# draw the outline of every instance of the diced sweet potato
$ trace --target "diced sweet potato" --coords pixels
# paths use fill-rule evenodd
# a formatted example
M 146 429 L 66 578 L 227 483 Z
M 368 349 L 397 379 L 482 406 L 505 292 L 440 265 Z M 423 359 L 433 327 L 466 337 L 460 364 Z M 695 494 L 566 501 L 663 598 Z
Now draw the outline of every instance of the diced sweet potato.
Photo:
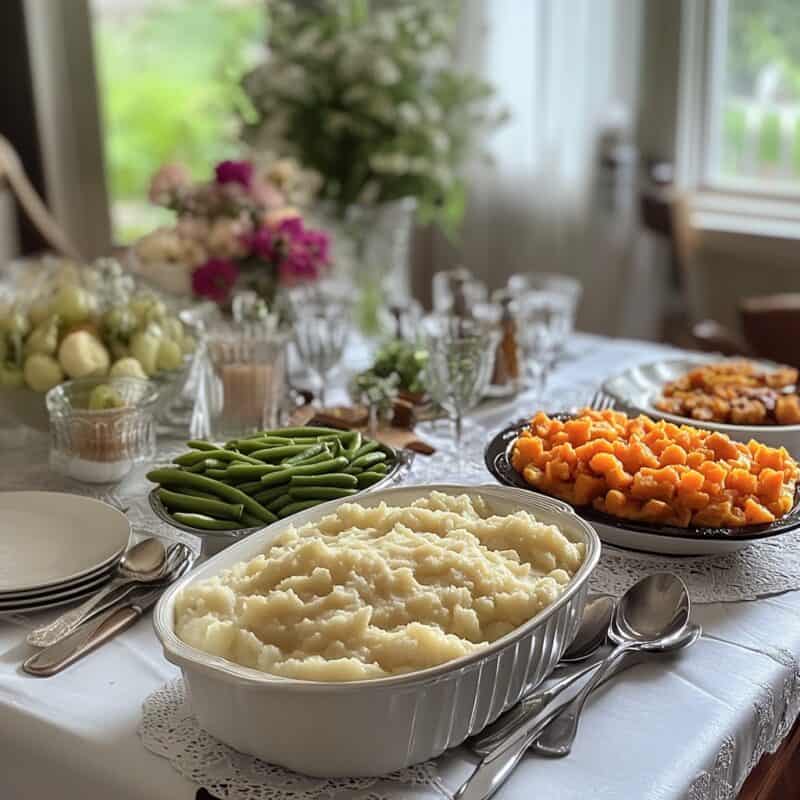
M 784 472 L 769 468 L 765 468 L 760 473 L 757 479 L 753 476 L 753 480 L 757 482 L 757 493 L 762 502 L 772 502 L 777 500 L 780 496 L 783 488 L 784 478 Z
M 590 463 L 593 456 L 599 453 L 613 453 L 614 449 L 612 443 L 604 439 L 597 439 L 589 442 L 576 448 L 575 451 L 579 459 Z
M 574 498 L 577 505 L 588 505 L 597 497 L 605 493 L 606 486 L 605 481 L 601 478 L 584 474 L 576 475 L 574 487 L 575 491 Z
M 684 492 L 696 492 L 701 490 L 705 482 L 705 476 L 697 470 L 689 470 L 682 475 L 679 482 L 679 491 Z
M 564 429 L 569 436 L 569 441 L 575 446 L 579 446 L 589 441 L 592 425 L 590 420 L 582 419 L 574 419 L 564 422 Z
M 727 473 L 725 484 L 726 488 L 734 490 L 741 494 L 751 494 L 755 493 L 760 481 L 748 470 L 740 469 L 733 469 Z M 782 474 L 778 472 L 779 478 L 778 493 L 782 484 Z
M 662 466 L 675 465 L 684 465 L 686 462 L 687 454 L 683 447 L 676 444 L 669 444 L 660 454 L 659 461 Z
M 752 498 L 748 498 L 745 503 L 744 511 L 746 523 L 751 525 L 766 524 L 774 521 L 775 517 L 769 510 Z
M 673 515 L 669 503 L 654 499 L 650 499 L 644 503 L 641 510 L 641 517 L 643 520 L 657 522 L 664 522 Z

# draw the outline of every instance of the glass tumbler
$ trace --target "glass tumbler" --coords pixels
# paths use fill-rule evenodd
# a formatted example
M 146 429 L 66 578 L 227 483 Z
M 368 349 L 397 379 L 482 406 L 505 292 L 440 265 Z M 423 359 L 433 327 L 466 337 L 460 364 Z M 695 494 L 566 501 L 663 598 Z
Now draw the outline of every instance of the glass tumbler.
M 155 418 L 159 394 L 156 384 L 145 379 L 98 377 L 68 381 L 53 388 L 46 394 L 46 403 L 49 415 L 51 439 L 50 464 L 53 469 L 78 481 L 90 483 L 113 483 L 122 479 L 137 462 L 149 460 L 155 457 L 156 432 Z M 123 404 L 117 408 L 90 409 L 90 398 L 95 389 L 101 386 L 107 386 Z
M 226 440 L 264 429 L 277 426 L 287 393 L 286 366 L 286 336 L 280 332 L 250 324 L 238 330 L 220 328 L 209 331 L 205 345 L 205 368 L 201 378 L 193 416 L 192 435 L 209 437 L 215 440 Z

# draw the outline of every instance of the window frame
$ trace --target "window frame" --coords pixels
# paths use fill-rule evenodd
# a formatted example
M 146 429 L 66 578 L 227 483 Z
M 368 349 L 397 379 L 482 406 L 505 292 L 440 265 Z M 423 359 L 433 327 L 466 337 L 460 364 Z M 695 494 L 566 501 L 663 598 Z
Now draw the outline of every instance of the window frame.
M 83 257 L 92 258 L 109 253 L 112 246 L 109 203 L 106 182 L 102 133 L 88 0 L 71 0 L 68 4 L 46 0 L 22 0 L 30 59 L 30 66 L 37 128 L 39 135 L 48 203 L 54 215 Z
M 729 0 L 682 0 L 681 38 L 679 76 L 678 124 L 676 142 L 676 182 L 679 188 L 701 192 L 711 204 L 716 196 L 728 207 L 732 201 L 742 208 L 750 204 L 750 210 L 765 201 L 771 204 L 777 201 L 785 204 L 782 215 L 800 220 L 800 210 L 791 209 L 788 205 L 800 199 L 800 180 L 793 186 L 781 181 L 720 175 L 717 170 L 720 154 L 721 101 L 725 72 L 727 48 L 727 21 Z

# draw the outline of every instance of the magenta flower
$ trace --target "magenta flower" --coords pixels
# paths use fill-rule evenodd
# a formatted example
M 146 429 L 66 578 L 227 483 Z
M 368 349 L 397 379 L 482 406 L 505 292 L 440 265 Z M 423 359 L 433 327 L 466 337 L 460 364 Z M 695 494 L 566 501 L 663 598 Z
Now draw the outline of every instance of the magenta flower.
M 239 268 L 230 261 L 223 259 L 210 259 L 192 273 L 192 287 L 195 294 L 209 299 L 217 303 L 223 303 L 228 297 L 239 276 Z
M 215 169 L 216 180 L 218 184 L 237 183 L 249 189 L 253 178 L 253 165 L 247 161 L 235 161 L 227 160 L 218 164 Z
M 286 217 L 273 225 L 265 225 L 248 236 L 245 241 L 252 255 L 272 269 L 281 283 L 291 285 L 300 282 L 315 280 L 329 263 L 329 238 L 324 232 L 305 228 L 301 216 Z
M 268 262 L 272 261 L 276 256 L 274 238 L 273 232 L 267 227 L 262 227 L 247 237 L 247 243 L 252 253 L 261 259 Z

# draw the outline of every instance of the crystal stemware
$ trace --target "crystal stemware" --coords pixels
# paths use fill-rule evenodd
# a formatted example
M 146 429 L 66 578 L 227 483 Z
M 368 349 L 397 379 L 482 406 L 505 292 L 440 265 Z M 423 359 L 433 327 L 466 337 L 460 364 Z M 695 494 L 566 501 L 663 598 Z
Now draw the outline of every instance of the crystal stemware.
M 290 294 L 293 318 L 293 340 L 299 357 L 318 379 L 320 405 L 324 407 L 326 400 L 326 389 L 331 372 L 341 361 L 351 328 L 353 304 L 345 292 L 338 289 L 315 284 L 295 287 Z
M 500 332 L 475 320 L 447 315 L 432 315 L 425 319 L 424 327 L 425 343 L 428 353 L 427 378 L 429 392 L 433 400 L 445 410 L 453 422 L 454 442 L 457 452 L 461 452 L 464 414 L 478 403 L 486 391 L 493 369 L 496 350 L 500 337 Z

